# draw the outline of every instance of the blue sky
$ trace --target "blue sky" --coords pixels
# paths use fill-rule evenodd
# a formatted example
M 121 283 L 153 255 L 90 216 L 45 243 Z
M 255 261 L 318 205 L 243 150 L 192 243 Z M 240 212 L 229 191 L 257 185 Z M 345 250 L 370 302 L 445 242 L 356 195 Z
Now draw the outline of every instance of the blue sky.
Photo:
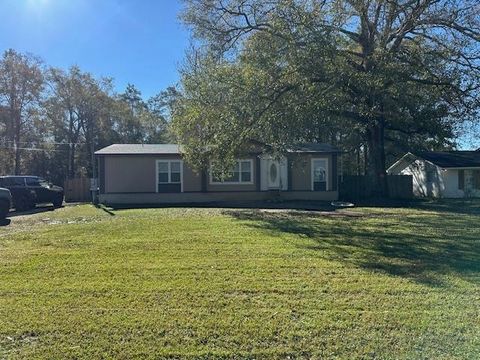
M 29 52 L 39 56 L 49 65 L 64 68 L 77 64 L 82 70 L 90 72 L 97 76 L 110 76 L 114 78 L 117 90 L 122 92 L 128 82 L 135 84 L 142 92 L 144 97 L 149 97 L 178 81 L 178 69 L 182 62 L 189 43 L 189 35 L 187 30 L 178 19 L 178 14 L 181 9 L 181 0 L 0 0 L 0 52 L 12 48 L 21 52 Z
M 132 83 L 139 88 L 145 99 L 179 81 L 178 69 L 181 65 L 189 42 L 189 33 L 177 18 L 181 8 L 181 0 L 0 0 L 0 52 L 10 48 L 23 52 L 28 52 L 40 56 L 48 65 L 65 68 L 75 65 L 97 76 L 107 76 L 115 78 L 116 91 L 122 92 L 128 83 Z M 480 147 L 480 140 L 472 135 L 471 130 L 460 138 L 461 148 Z

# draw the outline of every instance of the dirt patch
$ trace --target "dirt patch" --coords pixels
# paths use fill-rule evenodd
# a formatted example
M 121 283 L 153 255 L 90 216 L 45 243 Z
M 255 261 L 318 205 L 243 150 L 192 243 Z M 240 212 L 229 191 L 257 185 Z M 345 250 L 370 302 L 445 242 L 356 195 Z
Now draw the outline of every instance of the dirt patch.
M 7 335 L 2 338 L 0 336 L 0 358 L 3 358 L 2 355 L 7 355 L 8 353 L 12 353 L 16 352 L 20 348 L 28 346 L 34 346 L 38 341 L 38 334 L 33 331 L 29 331 L 24 333 L 16 335 L 10 335 L 12 336 Z

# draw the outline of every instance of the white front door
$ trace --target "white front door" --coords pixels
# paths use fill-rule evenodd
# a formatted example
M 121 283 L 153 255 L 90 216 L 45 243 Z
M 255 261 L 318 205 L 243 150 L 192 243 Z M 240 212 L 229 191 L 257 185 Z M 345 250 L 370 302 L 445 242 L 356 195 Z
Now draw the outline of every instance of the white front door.
M 271 189 L 279 189 L 280 187 L 280 179 L 281 175 L 280 166 L 280 162 L 276 160 L 268 160 L 267 163 L 267 180 L 268 188 Z
M 260 158 L 261 187 L 261 191 L 266 191 L 275 189 L 280 190 L 288 190 L 288 160 L 284 157 L 279 159 L 275 159 L 271 156 L 265 155 Z

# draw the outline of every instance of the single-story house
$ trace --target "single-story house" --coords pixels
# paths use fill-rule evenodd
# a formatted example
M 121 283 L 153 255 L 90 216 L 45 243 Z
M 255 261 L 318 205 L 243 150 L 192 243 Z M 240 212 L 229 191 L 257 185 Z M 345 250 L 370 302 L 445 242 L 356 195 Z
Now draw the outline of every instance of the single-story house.
M 480 197 L 480 151 L 463 151 L 431 152 L 407 153 L 389 168 L 386 172 L 390 175 L 409 175 L 413 176 L 413 192 L 415 196 L 422 197 L 449 198 Z
M 332 201 L 338 199 L 338 172 L 337 159 L 340 151 L 332 145 L 315 143 L 299 145 L 291 149 L 286 156 L 279 158 L 270 156 L 258 151 L 253 151 L 238 159 L 228 178 L 217 178 L 209 168 L 198 172 L 182 159 L 182 146 L 175 144 L 114 144 L 96 152 L 99 168 L 99 202 L 107 204 L 162 204 L 265 200 L 273 196 L 288 200 L 311 200 Z

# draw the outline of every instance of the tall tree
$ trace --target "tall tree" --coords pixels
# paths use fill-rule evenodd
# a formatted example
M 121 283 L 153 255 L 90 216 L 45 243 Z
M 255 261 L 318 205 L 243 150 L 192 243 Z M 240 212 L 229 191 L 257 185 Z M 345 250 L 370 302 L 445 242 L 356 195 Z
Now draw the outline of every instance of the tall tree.
M 145 104 L 142 98 L 141 91 L 136 88 L 135 85 L 128 83 L 124 93 L 120 94 L 120 99 L 127 103 L 133 116 L 135 115 L 140 111 L 145 108 Z
M 81 101 L 81 73 L 79 67 L 72 67 L 68 73 L 60 69 L 51 69 L 49 75 L 49 79 L 52 85 L 53 93 L 46 105 L 48 110 L 47 114 L 50 118 L 52 122 L 52 129 L 55 135 L 55 140 L 59 142 L 65 142 L 68 149 L 68 156 L 65 162 L 66 168 L 66 177 L 71 178 L 75 177 L 75 172 L 76 152 L 80 139 L 82 125 L 78 109 L 78 105 Z
M 94 149 L 100 138 L 111 125 L 110 118 L 113 100 L 109 94 L 111 86 L 109 79 L 96 79 L 90 74 L 81 71 L 78 67 L 74 66 L 68 72 L 58 69 L 50 69 L 49 74 L 49 80 L 52 86 L 52 93 L 45 105 L 52 127 L 52 131 L 56 142 L 60 144 L 64 143 L 68 150 L 68 161 L 66 161 L 66 177 L 72 178 L 78 175 L 80 169 L 77 163 L 80 159 L 86 170 L 82 172 L 92 174 L 94 165 L 93 156 Z
M 44 79 L 41 60 L 33 56 L 21 54 L 13 50 L 7 50 L 0 61 L 0 106 L 4 109 L 2 118 L 5 122 L 5 131 L 8 147 L 13 147 L 14 153 L 14 161 L 13 170 L 15 174 L 20 174 L 21 170 L 21 152 L 23 137 L 31 119 L 40 100 L 44 86 Z
M 146 142 L 155 143 L 162 143 L 171 141 L 173 137 L 170 131 L 169 126 L 175 106 L 181 95 L 175 87 L 171 86 L 147 100 L 147 113 L 143 122 L 146 133 Z
M 146 101 L 143 100 L 141 92 L 133 85 L 129 84 L 124 92 L 117 96 L 116 106 L 115 129 L 124 142 L 135 143 L 161 143 L 168 140 L 168 122 L 172 105 L 178 93 L 175 88 L 169 88 L 152 97 Z
M 378 196 L 385 196 L 388 192 L 386 177 L 386 151 L 389 142 L 417 138 L 416 142 L 448 143 L 459 122 L 475 115 L 479 105 L 480 65 L 480 4 L 473 0 L 185 0 L 186 6 L 183 18 L 202 45 L 202 50 L 192 54 L 184 72 L 182 82 L 184 93 L 174 114 L 174 123 L 177 135 L 186 145 L 187 154 L 195 163 L 202 155 L 202 149 L 208 149 L 211 156 L 229 158 L 250 140 L 265 143 L 282 153 L 294 142 L 312 139 L 327 140 L 328 128 L 340 129 L 332 138 L 344 137 L 349 131 L 359 137 L 368 156 L 368 169 Z
M 144 141 L 144 133 L 141 121 L 141 118 L 147 107 L 147 106 L 142 97 L 141 91 L 136 88 L 133 84 L 128 84 L 124 92 L 118 95 L 118 98 L 116 104 L 116 130 L 125 141 L 129 143 L 136 143 Z

